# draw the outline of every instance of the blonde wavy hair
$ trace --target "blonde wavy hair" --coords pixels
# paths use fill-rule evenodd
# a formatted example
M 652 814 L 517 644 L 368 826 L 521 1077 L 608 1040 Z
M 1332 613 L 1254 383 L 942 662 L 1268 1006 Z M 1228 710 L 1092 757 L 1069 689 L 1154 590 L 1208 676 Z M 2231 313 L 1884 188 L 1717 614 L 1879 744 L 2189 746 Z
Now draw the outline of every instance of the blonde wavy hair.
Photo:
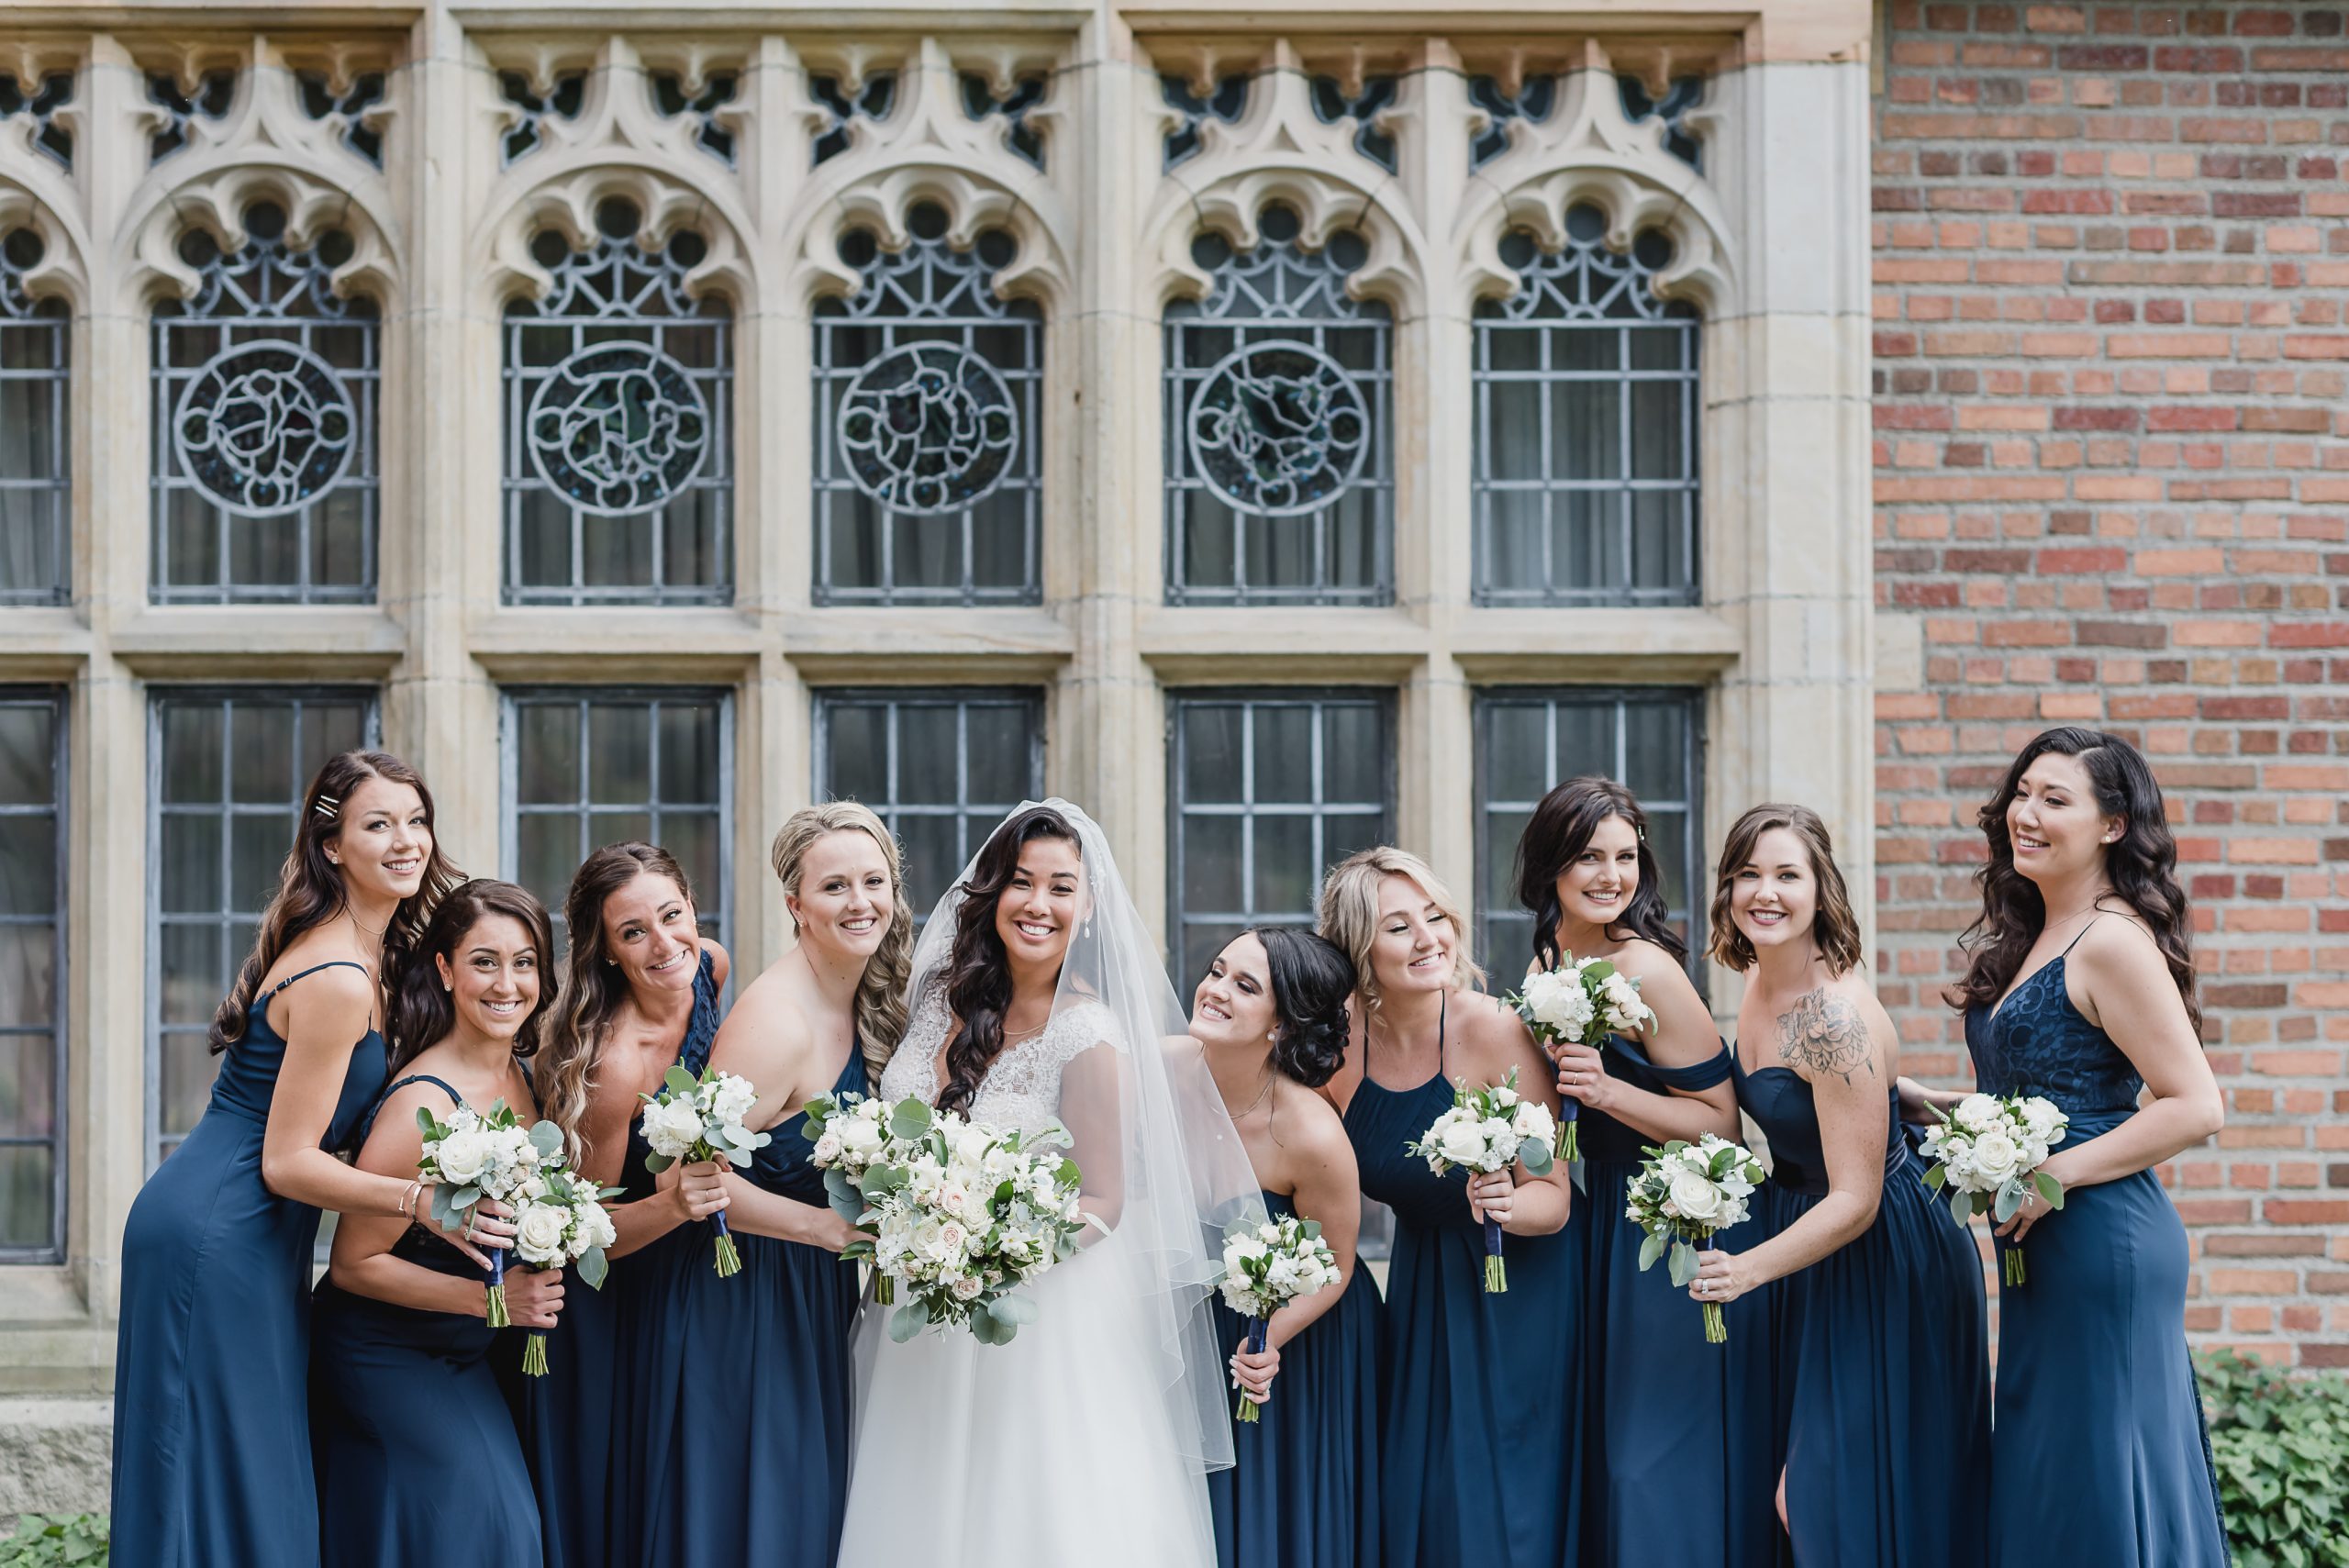
M 838 801 L 805 807 L 788 817 L 773 842 L 770 860 L 787 896 L 798 896 L 806 856 L 818 841 L 835 832 L 852 831 L 865 833 L 877 846 L 889 872 L 892 915 L 879 945 L 867 962 L 853 999 L 859 1046 L 874 1085 L 905 1031 L 909 1009 L 907 991 L 915 934 L 913 913 L 906 898 L 901 855 L 895 837 L 873 810 L 854 801 Z
M 1418 885 L 1452 928 L 1453 987 L 1482 985 L 1486 973 L 1474 961 L 1471 930 L 1449 888 L 1420 858 L 1391 846 L 1376 846 L 1353 854 L 1328 872 L 1320 892 L 1317 914 L 1319 933 L 1347 955 L 1356 971 L 1356 987 L 1366 1020 L 1381 1007 L 1382 997 L 1371 957 L 1378 925 L 1380 884 L 1389 875 L 1404 876 Z

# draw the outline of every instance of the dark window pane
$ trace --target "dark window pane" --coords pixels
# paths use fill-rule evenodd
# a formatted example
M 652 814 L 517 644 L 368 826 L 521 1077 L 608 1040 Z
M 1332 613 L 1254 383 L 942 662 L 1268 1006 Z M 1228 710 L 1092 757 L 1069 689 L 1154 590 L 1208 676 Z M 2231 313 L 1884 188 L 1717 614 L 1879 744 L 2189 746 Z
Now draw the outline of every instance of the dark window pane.
M 545 703 L 521 706 L 517 713 L 519 730 L 517 762 L 518 798 L 523 803 L 552 803 L 573 799 L 579 788 L 580 710 L 571 704 Z

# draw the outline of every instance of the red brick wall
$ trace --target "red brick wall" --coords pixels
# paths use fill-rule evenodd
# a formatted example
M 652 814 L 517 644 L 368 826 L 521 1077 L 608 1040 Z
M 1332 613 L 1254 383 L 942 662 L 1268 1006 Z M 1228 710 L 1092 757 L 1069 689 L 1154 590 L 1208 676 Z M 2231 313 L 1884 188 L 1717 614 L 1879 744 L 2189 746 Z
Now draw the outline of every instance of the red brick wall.
M 1890 0 L 1874 156 L 1876 591 L 1884 648 L 1877 707 L 1880 974 L 1914 1068 L 1948 1078 L 1965 1073 L 1960 1030 L 1936 995 L 1952 972 L 1982 846 L 1971 817 L 2020 743 L 2048 724 L 2073 720 L 2124 732 L 2148 751 L 2164 784 L 2192 899 L 2210 1057 L 2227 1094 L 2229 1120 L 2218 1140 L 2164 1171 L 2192 1232 L 2196 1270 L 2188 1321 L 2199 1340 L 2248 1344 L 2306 1364 L 2349 1365 L 2349 33 L 2341 6 L 1948 4 Z

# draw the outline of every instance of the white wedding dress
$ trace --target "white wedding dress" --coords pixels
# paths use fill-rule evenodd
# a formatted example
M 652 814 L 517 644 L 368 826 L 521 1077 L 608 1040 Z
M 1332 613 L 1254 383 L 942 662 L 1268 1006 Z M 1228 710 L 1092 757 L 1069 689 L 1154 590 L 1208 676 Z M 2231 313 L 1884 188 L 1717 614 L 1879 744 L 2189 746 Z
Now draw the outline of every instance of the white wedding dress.
M 1137 1568 L 1212 1568 L 1215 1558 L 1203 1468 L 1178 1440 L 1163 1378 L 1169 1351 L 1150 1306 L 1152 1275 L 1129 1229 L 1101 1237 L 1028 1286 L 1039 1316 L 1005 1346 L 984 1346 L 965 1331 L 929 1329 L 903 1344 L 888 1339 L 889 1308 L 867 1303 L 857 1333 L 860 1381 L 851 1484 L 839 1562 L 846 1568 L 1076 1568 L 1116 1562 Z M 1058 1122 L 1076 1129 L 1092 1111 L 1083 1092 L 1063 1095 L 1063 1071 L 1085 1053 L 1127 1048 L 1113 1012 L 1096 1002 L 1063 1006 L 1041 1034 L 1002 1051 L 967 1111 L 972 1120 L 1032 1133 Z M 927 986 L 880 1084 L 881 1098 L 936 1100 L 936 1059 L 952 1023 L 941 984 Z

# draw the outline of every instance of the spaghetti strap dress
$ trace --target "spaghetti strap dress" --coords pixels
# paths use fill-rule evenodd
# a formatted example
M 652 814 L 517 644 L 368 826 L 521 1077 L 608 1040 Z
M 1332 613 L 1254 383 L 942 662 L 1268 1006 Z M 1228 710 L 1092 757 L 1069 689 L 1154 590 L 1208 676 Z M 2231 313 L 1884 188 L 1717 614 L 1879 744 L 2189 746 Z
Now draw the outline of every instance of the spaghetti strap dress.
M 2230 1561 L 2210 1445 L 2184 1329 L 2189 1250 L 2180 1217 L 2150 1169 L 2115 1181 L 2070 1188 L 2063 1210 L 2040 1217 L 2026 1236 L 2027 1283 L 2001 1289 L 1985 1560 L 1996 1568 L 2094 1563 L 2099 1568 L 2214 1568 Z M 2069 949 L 2015 986 L 1995 1011 L 1976 1005 L 1965 1014 L 1965 1036 L 1980 1089 L 1993 1095 L 2044 1095 L 2068 1116 L 2067 1149 L 2111 1130 L 2134 1113 L 2143 1080 L 2122 1051 L 2071 1003 L 2064 978 Z
M 540 1529 L 519 1440 L 490 1354 L 501 1333 L 478 1316 L 415 1309 L 344 1290 L 324 1279 L 316 1292 L 311 1368 L 312 1434 L 322 1532 L 322 1568 L 406 1568 L 423 1563 L 510 1568 L 541 1562 Z M 392 1255 L 486 1287 L 487 1274 L 439 1235 L 412 1223 L 392 1247 Z M 454 1088 L 430 1074 L 412 1074 L 386 1086 L 384 1098 L 410 1082 L 430 1083 L 462 1105 Z
M 636 1384 L 656 1433 L 640 1482 L 648 1501 L 640 1561 L 649 1568 L 696 1568 L 714 1563 L 757 1562 L 763 1568 L 831 1568 L 838 1553 L 851 1459 L 852 1337 L 860 1296 L 859 1270 L 829 1250 L 735 1230 L 742 1270 L 728 1279 L 715 1274 L 707 1242 L 669 1251 L 652 1289 L 661 1363 L 639 1368 Z M 804 1110 L 778 1122 L 745 1173 L 746 1180 L 779 1195 L 820 1208 L 828 1206 L 823 1173 L 811 1164 Z M 862 1051 L 853 1044 L 830 1095 L 869 1093 Z M 736 1370 L 720 1391 L 696 1371 L 715 1359 Z
M 1770 1296 L 1776 1387 L 1774 1451 L 1783 1457 L 1792 1561 L 1805 1568 L 1972 1568 L 1983 1562 L 1982 1479 L 1987 1473 L 1990 1416 L 1986 1303 L 1981 1259 L 1969 1233 L 1924 1188 L 1891 1096 L 1878 1214 L 1866 1231 L 1826 1257 L 1775 1283 Z M 1783 1233 L 1828 1194 L 1826 1164 L 1812 1085 L 1787 1066 L 1767 1066 L 1748 1073 L 1732 1055 L 1739 1102 L 1767 1137 L 1773 1171 L 1753 1201 L 1764 1240 Z
M 1642 1272 L 1638 1265 L 1645 1230 L 1626 1214 L 1627 1190 L 1656 1140 L 1605 1112 L 1586 1106 L 1580 1112 L 1578 1191 L 1567 1233 L 1584 1300 L 1585 1328 L 1578 1350 L 1579 1447 L 1582 1500 L 1578 1552 L 1566 1559 L 1594 1568 L 1639 1568 L 1659 1562 L 1717 1563 L 1731 1568 L 1765 1568 L 1776 1560 L 1780 1534 L 1773 1503 L 1776 1475 L 1770 1446 L 1770 1354 L 1767 1309 L 1759 1302 L 1731 1302 L 1722 1308 L 1729 1339 L 1718 1346 L 1704 1340 L 1700 1308 L 1661 1262 Z M 1654 1094 L 1709 1089 L 1730 1077 L 1729 1052 L 1682 1068 L 1654 1064 L 1636 1040 L 1611 1036 L 1601 1054 L 1609 1076 Z M 1760 1238 L 1753 1218 L 1719 1235 L 1719 1244 L 1741 1251 Z
M 269 1025 L 267 1006 L 282 991 L 322 969 L 359 963 L 339 960 L 290 975 L 253 1000 L 244 1035 L 225 1051 L 206 1113 L 134 1200 L 123 1240 L 123 1285 L 117 1354 L 111 1507 L 113 1562 L 150 1568 L 306 1568 L 318 1562 L 319 1539 L 307 1415 L 311 1281 L 320 1210 L 271 1193 L 262 1179 L 262 1153 L 271 1100 L 289 1043 Z M 353 1044 L 323 1147 L 345 1151 L 387 1077 L 385 1042 L 372 1027 Z
M 1391 1207 L 1396 1219 L 1382 1344 L 1379 1397 L 1380 1554 L 1386 1568 L 1556 1568 L 1570 1559 L 1576 1477 L 1571 1465 L 1574 1371 L 1582 1299 L 1572 1244 L 1564 1234 L 1506 1237 L 1507 1292 L 1488 1295 L 1483 1288 L 1485 1240 L 1465 1197 L 1466 1173 L 1434 1175 L 1423 1159 L 1405 1151 L 1453 1101 L 1440 1035 L 1438 1073 L 1409 1090 L 1386 1089 L 1365 1075 L 1343 1114 L 1366 1195 Z
M 1207 1477 L 1219 1568 L 1379 1568 L 1378 1348 L 1382 1304 L 1369 1268 L 1359 1261 L 1340 1299 L 1281 1350 L 1280 1371 L 1256 1423 L 1235 1423 L 1236 1464 Z M 1220 1349 L 1239 1345 L 1246 1324 L 1219 1296 L 1211 1298 Z M 1292 1197 L 1266 1191 L 1262 1195 L 1268 1215 L 1275 1222 L 1297 1213 Z

